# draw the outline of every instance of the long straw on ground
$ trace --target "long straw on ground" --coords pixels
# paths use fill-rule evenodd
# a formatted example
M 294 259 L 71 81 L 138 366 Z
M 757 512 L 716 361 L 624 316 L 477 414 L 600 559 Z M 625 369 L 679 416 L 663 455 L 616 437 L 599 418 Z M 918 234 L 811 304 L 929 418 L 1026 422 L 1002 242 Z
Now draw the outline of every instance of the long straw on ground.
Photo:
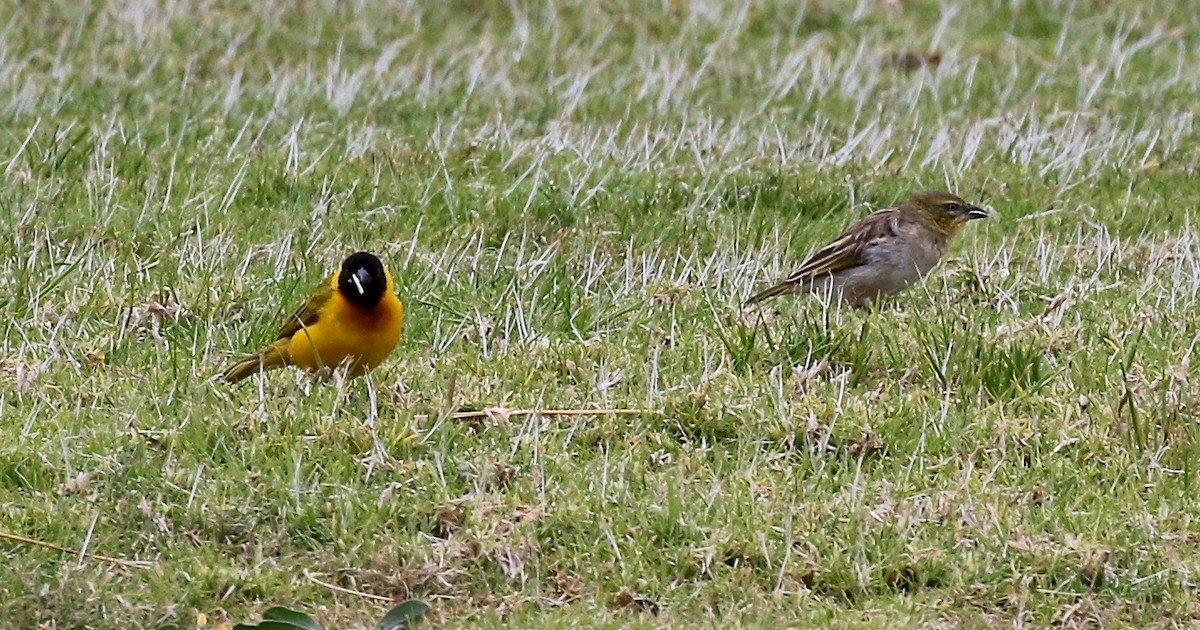
M 451 414 L 450 419 L 510 418 L 516 416 L 540 415 L 547 416 L 577 416 L 600 415 L 637 415 L 651 413 L 651 410 L 634 408 L 577 409 L 509 409 L 502 407 L 489 407 L 482 410 L 466 411 L 461 411 Z
M 0 532 L 0 539 L 8 540 L 28 545 L 37 546 L 81 557 L 87 557 L 124 566 L 140 568 L 148 568 L 154 566 L 154 561 L 128 560 L 106 556 L 81 550 L 76 550 L 60 546 L 55 544 L 5 532 Z

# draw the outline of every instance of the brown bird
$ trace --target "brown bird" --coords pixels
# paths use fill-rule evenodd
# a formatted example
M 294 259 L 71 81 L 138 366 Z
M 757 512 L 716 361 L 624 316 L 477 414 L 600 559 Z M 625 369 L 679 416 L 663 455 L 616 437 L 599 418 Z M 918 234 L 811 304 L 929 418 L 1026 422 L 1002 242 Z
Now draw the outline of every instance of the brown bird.
M 865 307 L 881 297 L 898 293 L 930 272 L 946 253 L 954 236 L 968 221 L 989 217 L 988 212 L 948 192 L 929 191 L 916 194 L 897 207 L 878 210 L 855 223 L 832 242 L 812 255 L 798 270 L 779 283 L 754 295 L 746 301 L 745 307 L 787 292 L 829 293 L 854 306 Z

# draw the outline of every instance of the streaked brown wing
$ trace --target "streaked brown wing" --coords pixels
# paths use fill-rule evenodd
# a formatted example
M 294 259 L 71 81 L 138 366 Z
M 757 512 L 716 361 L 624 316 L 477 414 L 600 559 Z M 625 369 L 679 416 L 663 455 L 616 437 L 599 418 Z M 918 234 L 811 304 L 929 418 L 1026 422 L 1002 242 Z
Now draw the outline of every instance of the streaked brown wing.
M 893 208 L 886 208 L 872 213 L 850 227 L 832 242 L 808 258 L 797 271 L 787 278 L 787 282 L 802 283 L 813 278 L 860 265 L 864 263 L 863 253 L 869 244 L 879 239 L 897 236 L 895 221 L 897 210 Z
M 276 339 L 288 339 L 302 329 L 315 324 L 318 320 L 322 311 L 333 295 L 334 289 L 330 281 L 326 280 L 312 293 L 304 305 L 289 317 L 283 324 Z

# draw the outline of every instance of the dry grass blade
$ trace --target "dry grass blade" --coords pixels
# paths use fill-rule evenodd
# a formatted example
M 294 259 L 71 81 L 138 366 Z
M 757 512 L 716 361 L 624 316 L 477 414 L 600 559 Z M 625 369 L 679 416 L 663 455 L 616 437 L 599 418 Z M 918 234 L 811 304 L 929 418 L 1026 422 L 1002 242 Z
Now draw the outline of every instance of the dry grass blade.
M 137 568 L 149 568 L 155 565 L 153 561 L 130 560 L 116 558 L 90 552 L 72 549 L 46 542 L 6 532 L 0 532 L 0 539 L 8 540 L 24 544 L 41 547 L 77 556 L 90 558 L 119 565 Z
M 629 408 L 579 409 L 509 409 L 502 407 L 489 407 L 482 410 L 454 412 L 450 417 L 454 419 L 475 419 L 501 417 L 506 418 L 517 416 L 539 415 L 548 416 L 581 416 L 604 415 L 636 415 L 652 413 L 649 409 Z
M 339 586 L 322 580 L 318 578 L 310 572 L 306 570 L 304 572 L 305 577 L 314 583 L 336 592 L 353 595 L 372 600 L 384 602 L 392 602 L 392 598 L 359 591 Z

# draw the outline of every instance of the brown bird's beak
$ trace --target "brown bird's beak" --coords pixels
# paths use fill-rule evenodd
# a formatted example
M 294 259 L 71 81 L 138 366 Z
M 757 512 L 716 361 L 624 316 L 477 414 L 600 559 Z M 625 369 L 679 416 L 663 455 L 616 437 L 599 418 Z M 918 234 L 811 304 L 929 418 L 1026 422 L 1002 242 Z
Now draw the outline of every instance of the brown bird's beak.
M 973 205 L 965 207 L 964 216 L 969 220 L 989 218 L 990 214 L 987 210 Z

